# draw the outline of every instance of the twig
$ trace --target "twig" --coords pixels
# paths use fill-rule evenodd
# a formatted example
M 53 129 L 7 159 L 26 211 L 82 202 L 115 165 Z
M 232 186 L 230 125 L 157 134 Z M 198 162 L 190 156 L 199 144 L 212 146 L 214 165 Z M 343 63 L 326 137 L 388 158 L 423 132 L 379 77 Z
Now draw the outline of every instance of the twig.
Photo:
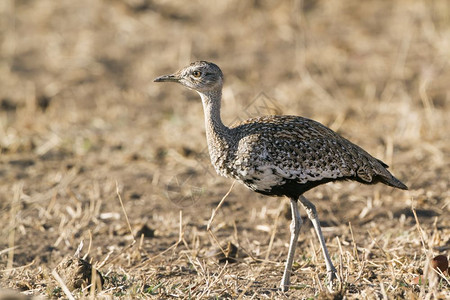
M 420 224 L 416 211 L 414 207 L 411 207 L 412 211 L 415 218 L 416 223 L 416 227 L 420 235 L 422 245 L 426 254 L 428 251 L 428 250 L 425 245 L 424 237 L 424 233 L 420 225 Z
M 394 266 L 392 262 L 392 256 L 382 248 L 380 244 L 375 239 L 371 233 L 372 232 L 368 231 L 369 235 L 375 243 L 375 244 L 381 251 L 387 260 L 386 262 L 388 263 L 392 276 L 392 280 L 395 281 L 395 270 Z
M 369 230 L 367 231 L 372 240 L 375 244 L 381 251 L 384 255 L 390 262 L 391 258 L 390 254 L 386 252 L 383 248 L 373 236 Z
M 425 235 L 420 225 L 420 224 L 416 211 L 414 207 L 411 207 L 412 211 L 415 218 L 416 223 L 416 227 L 418 231 L 420 236 L 423 249 L 424 250 L 426 259 L 424 269 L 424 273 L 423 278 L 426 280 L 421 281 L 420 288 L 420 292 L 419 297 L 421 298 L 424 296 L 425 292 L 425 282 L 427 281 L 429 273 L 431 257 L 431 251 L 428 250 L 425 243 L 424 236 Z
M 0 255 L 4 255 L 2 254 L 7 253 L 10 251 L 18 248 L 20 246 L 15 245 L 17 246 L 12 247 L 15 249 L 8 248 L 1 250 L 0 251 Z
M 143 262 L 139 265 L 134 268 L 140 267 L 160 256 L 166 253 L 171 250 L 176 248 L 182 241 L 184 245 L 185 245 L 188 250 L 189 248 L 186 241 L 185 242 L 184 236 L 182 222 L 182 211 L 180 210 L 179 216 L 180 214 L 179 221 L 179 237 L 178 241 L 165 250 L 152 257 L 147 260 Z
M 80 258 L 81 256 L 81 252 L 84 245 L 83 239 L 82 241 L 81 239 L 80 243 L 77 248 L 74 254 L 75 257 Z M 86 259 L 87 255 L 86 253 L 86 255 L 81 259 Z
M 74 296 L 73 296 L 68 288 L 62 279 L 56 271 L 55 269 L 54 269 L 51 274 L 52 274 L 61 287 L 63 291 L 69 300 L 75 300 Z
M 237 299 L 239 300 L 243 298 L 245 294 L 254 282 L 256 277 L 258 277 L 262 270 L 262 268 L 258 268 L 260 269 L 256 273 L 253 273 L 253 277 L 251 278 L 249 282 L 242 290 L 242 291 Z
M 220 208 L 224 201 L 231 192 L 235 184 L 236 180 L 235 179 L 227 192 L 223 197 L 217 206 L 213 211 L 210 219 L 207 225 L 207 231 L 210 231 L 210 229 L 212 222 L 214 219 L 219 208 Z
M 102 267 L 113 262 L 124 252 L 129 249 L 133 247 L 136 242 L 136 240 L 134 237 L 128 217 L 119 191 L 118 181 L 116 179 L 116 193 L 120 202 L 126 221 L 130 234 L 132 238 L 132 242 L 116 255 L 108 261 L 109 255 L 112 253 L 109 253 L 107 257 L 98 267 L 99 269 L 101 265 Z
M 277 232 L 278 222 L 280 215 L 285 205 L 284 206 L 284 202 L 281 202 L 279 207 L 278 212 L 273 225 L 273 228 L 269 243 L 267 251 L 265 258 L 265 260 L 269 260 L 269 256 L 273 247 L 273 244 L 276 233 Z
M 27 268 L 31 266 L 35 263 L 35 260 L 33 260 L 33 261 L 26 265 L 10 268 L 8 269 L 0 270 L 0 273 L 7 273 L 14 270 L 16 271 L 21 270 Z
M 349 227 L 352 239 L 353 245 L 353 249 L 355 257 L 356 256 L 358 263 L 359 265 L 360 261 L 358 253 L 357 247 L 354 236 L 352 228 L 351 222 L 349 222 Z
M 89 254 L 91 249 L 92 243 L 92 234 L 91 230 L 88 230 L 89 238 L 89 242 L 87 252 L 85 255 L 86 259 Z
M 23 182 L 19 182 L 21 183 L 15 185 L 14 188 L 14 196 L 12 200 L 10 214 L 11 212 L 10 219 L 10 230 L 8 238 L 8 244 L 9 248 L 7 265 L 6 269 L 11 269 L 13 268 L 14 256 L 14 251 L 16 247 L 14 246 L 15 240 L 15 232 L 16 226 L 15 222 L 17 206 L 20 200 L 20 198 L 22 194 L 23 186 Z
M 380 284 L 380 291 L 383 297 L 383 300 L 387 300 L 389 299 L 386 293 L 386 291 L 383 283 L 381 278 L 379 278 Z
M 97 284 L 99 280 L 97 280 L 97 268 L 96 270 L 93 266 L 92 268 L 91 277 L 90 298 L 92 299 L 95 299 L 95 292 L 96 288 L 99 288 L 99 291 L 102 287 L 101 286 L 101 283 Z
M 343 252 L 342 245 L 338 236 L 336 236 L 337 244 L 338 242 L 339 252 L 339 273 L 338 280 L 342 287 L 344 277 L 343 272 L 343 256 L 344 256 Z M 332 290 L 329 290 L 329 292 L 332 292 Z
M 223 197 L 217 206 L 213 211 L 210 219 L 208 222 L 207 227 L 207 231 L 213 238 L 224 255 L 226 255 L 225 251 L 221 246 L 217 238 L 211 229 L 211 225 L 215 217 L 218 210 L 221 206 L 227 197 L 231 192 L 235 184 L 236 180 L 235 179 L 227 192 Z
M 131 227 L 126 211 L 124 207 L 123 203 L 119 190 L 119 188 L 117 180 L 116 181 L 116 192 L 121 205 L 122 209 L 124 213 L 130 234 L 133 238 L 134 241 L 134 238 Z

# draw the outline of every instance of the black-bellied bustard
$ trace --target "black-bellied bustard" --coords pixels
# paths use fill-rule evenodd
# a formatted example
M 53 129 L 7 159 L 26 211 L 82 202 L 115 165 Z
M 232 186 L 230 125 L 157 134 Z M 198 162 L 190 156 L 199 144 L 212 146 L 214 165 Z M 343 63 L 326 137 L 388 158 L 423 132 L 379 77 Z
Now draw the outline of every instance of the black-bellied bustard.
M 234 127 L 229 128 L 223 124 L 220 113 L 223 78 L 222 72 L 218 66 L 209 62 L 197 61 L 173 74 L 156 78 L 154 82 L 177 82 L 199 93 L 202 100 L 205 118 L 207 142 L 211 161 L 218 174 L 235 179 L 252 190 L 265 195 L 278 196 L 287 196 L 290 200 L 292 213 L 291 234 L 288 255 L 280 287 L 284 292 L 289 288 L 292 264 L 299 232 L 302 222 L 296 201 L 300 201 L 313 225 L 318 236 L 323 253 L 330 282 L 336 277 L 336 270 L 331 261 L 320 226 L 315 206 L 303 196 L 305 192 L 321 184 L 333 181 L 346 180 L 353 180 L 366 184 L 374 184 L 380 182 L 393 187 L 406 190 L 406 186 L 389 172 L 386 164 L 375 158 L 359 147 L 318 122 L 298 116 L 267 116 L 250 119 Z

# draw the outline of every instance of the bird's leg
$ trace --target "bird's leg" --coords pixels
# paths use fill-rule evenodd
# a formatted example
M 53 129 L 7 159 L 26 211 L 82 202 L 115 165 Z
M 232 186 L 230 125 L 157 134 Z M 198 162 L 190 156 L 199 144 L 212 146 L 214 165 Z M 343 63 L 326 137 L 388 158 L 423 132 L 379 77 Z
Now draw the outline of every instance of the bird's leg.
M 336 278 L 336 270 L 331 261 L 326 245 L 321 229 L 317 212 L 314 204 L 312 203 L 302 195 L 299 199 L 314 227 L 320 243 L 325 259 L 328 276 L 329 285 L 331 289 L 333 282 Z
M 297 199 L 290 198 L 291 207 L 292 219 L 290 226 L 290 241 L 288 255 L 282 279 L 280 286 L 281 290 L 285 292 L 289 289 L 291 272 L 292 271 L 292 267 L 295 251 L 302 222 L 297 203 Z

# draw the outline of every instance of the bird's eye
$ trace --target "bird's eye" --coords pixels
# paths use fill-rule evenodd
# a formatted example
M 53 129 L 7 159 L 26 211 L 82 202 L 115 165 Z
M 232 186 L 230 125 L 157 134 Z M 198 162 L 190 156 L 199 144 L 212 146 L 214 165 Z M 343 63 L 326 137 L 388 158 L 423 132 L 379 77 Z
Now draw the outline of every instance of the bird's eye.
M 194 77 L 199 78 L 200 77 L 202 73 L 199 71 L 193 71 L 192 74 Z

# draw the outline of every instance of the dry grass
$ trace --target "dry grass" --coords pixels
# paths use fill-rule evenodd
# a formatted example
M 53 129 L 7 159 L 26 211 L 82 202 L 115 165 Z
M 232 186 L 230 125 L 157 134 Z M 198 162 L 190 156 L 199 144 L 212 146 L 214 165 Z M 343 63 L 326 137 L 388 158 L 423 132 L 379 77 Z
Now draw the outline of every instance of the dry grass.
M 0 224 L 0 287 L 36 296 L 69 298 L 64 286 L 68 284 L 56 267 L 66 257 L 74 255 L 81 241 L 85 245 L 78 254 L 100 271 L 105 281 L 100 291 L 97 278 L 85 278 L 87 284 L 69 292 L 73 297 L 124 298 L 327 298 L 373 299 L 450 297 L 448 277 L 437 281 L 428 267 L 430 259 L 438 253 L 448 255 L 450 242 L 450 200 L 450 89 L 450 3 L 443 1 L 288 1 L 276 4 L 269 1 L 183 1 L 138 0 L 110 1 L 22 1 L 0 0 Z M 197 94 L 173 85 L 155 85 L 151 79 L 198 59 L 212 60 L 222 67 L 226 77 L 222 118 L 228 123 L 251 116 L 279 112 L 313 118 L 333 128 L 390 165 L 393 172 L 411 188 L 407 193 L 382 186 L 366 187 L 356 183 L 330 184 L 313 190 L 307 195 L 317 206 L 329 248 L 340 275 L 340 289 L 333 295 L 326 290 L 324 261 L 309 221 L 302 227 L 290 292 L 283 294 L 277 290 L 287 250 L 289 219 L 286 200 L 259 196 L 236 185 L 215 216 L 209 232 L 206 226 L 213 210 L 231 186 L 231 181 L 216 176 L 205 154 L 203 115 Z M 230 242 L 238 247 L 235 261 L 219 259 L 220 250 Z M 416 285 L 413 279 L 423 273 L 429 280 Z

